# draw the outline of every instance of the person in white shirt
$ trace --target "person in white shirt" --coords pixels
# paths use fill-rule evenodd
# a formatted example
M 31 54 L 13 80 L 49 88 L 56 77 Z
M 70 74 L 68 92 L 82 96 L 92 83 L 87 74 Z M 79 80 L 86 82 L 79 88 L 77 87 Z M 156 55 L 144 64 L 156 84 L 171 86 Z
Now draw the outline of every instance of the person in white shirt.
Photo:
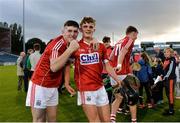
M 36 65 L 38 62 L 41 56 L 40 51 L 41 48 L 39 43 L 35 43 L 33 46 L 34 50 L 34 54 L 33 52 L 29 57 L 29 59 L 31 67 L 30 72 L 31 70 L 30 74 L 31 72 L 31 77 L 35 69 Z
M 22 87 L 23 80 L 24 74 L 23 69 L 23 65 L 21 64 L 23 59 L 25 56 L 26 55 L 25 52 L 21 52 L 20 55 L 17 60 L 17 69 L 18 83 L 18 91 L 21 91 Z

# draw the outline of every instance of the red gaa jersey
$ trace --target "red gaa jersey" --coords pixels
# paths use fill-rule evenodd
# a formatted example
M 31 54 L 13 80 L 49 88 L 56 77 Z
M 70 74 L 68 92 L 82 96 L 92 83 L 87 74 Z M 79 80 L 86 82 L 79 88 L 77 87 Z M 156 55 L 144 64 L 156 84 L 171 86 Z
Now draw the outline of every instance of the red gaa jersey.
M 79 41 L 80 48 L 75 52 L 74 52 L 73 56 L 75 59 L 75 70 L 74 72 L 75 76 L 75 80 L 78 91 L 94 91 L 102 87 L 103 86 L 103 82 L 101 76 L 102 71 L 103 67 L 103 62 L 108 62 L 108 60 L 105 46 L 101 43 L 99 43 L 99 47 L 97 51 L 93 50 L 92 46 L 82 40 Z
M 31 80 L 32 80 L 32 82 L 38 85 L 49 88 L 56 87 L 58 87 L 60 84 L 62 80 L 62 69 L 61 69 L 56 72 L 52 72 L 50 69 L 50 59 L 56 58 L 62 54 L 64 53 L 64 52 L 67 48 L 67 43 L 64 39 L 63 36 L 59 36 L 51 41 L 47 46 L 38 63 L 36 67 Z
M 109 47 L 105 48 L 107 49 L 107 54 L 108 60 L 110 57 L 111 53 L 113 49 L 110 45 Z M 105 68 L 105 67 L 104 65 L 102 73 L 105 74 L 107 74 L 107 72 Z M 110 67 L 111 66 L 113 66 L 113 63 L 109 60 Z
M 134 45 L 133 40 L 132 43 L 129 48 L 128 51 L 125 56 L 123 61 L 121 71 L 116 74 L 118 75 L 125 75 L 131 73 L 130 66 L 130 58 L 132 50 Z M 125 47 L 128 42 L 129 41 L 133 39 L 130 39 L 130 38 L 126 36 L 125 38 L 118 42 L 115 46 L 113 64 L 114 67 L 118 66 L 117 65 L 118 57 L 119 53 L 121 50 L 121 49 Z

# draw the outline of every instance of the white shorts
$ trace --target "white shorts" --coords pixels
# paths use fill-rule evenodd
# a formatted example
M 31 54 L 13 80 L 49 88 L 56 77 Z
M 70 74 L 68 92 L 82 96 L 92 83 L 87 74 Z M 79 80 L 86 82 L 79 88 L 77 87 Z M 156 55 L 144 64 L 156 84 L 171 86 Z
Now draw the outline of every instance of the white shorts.
M 117 76 L 120 81 L 121 79 L 121 81 L 125 79 L 127 75 L 119 75 Z M 110 79 L 111 85 L 116 85 L 117 83 L 111 76 Z
M 28 94 L 27 92 L 26 102 L 26 106 L 30 106 L 36 108 L 44 109 L 48 106 L 57 106 L 58 104 L 58 92 L 57 88 L 48 88 L 37 85 L 33 83 L 32 82 L 31 80 L 29 83 Z
M 104 106 L 108 104 L 109 104 L 109 102 L 107 94 L 105 89 L 103 85 L 101 88 L 95 91 L 89 91 L 79 92 L 78 90 L 78 97 L 77 99 L 78 105 L 86 104 L 89 105 Z

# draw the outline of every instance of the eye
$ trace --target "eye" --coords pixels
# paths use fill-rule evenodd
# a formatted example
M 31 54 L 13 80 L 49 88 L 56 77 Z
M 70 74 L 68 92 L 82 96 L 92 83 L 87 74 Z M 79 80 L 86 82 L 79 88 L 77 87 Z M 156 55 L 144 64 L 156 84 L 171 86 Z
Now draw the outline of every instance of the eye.
M 79 31 L 75 30 L 74 33 L 77 33 Z
M 89 26 L 90 29 L 93 29 L 93 26 Z
M 85 26 L 84 24 L 83 28 L 87 28 L 86 24 Z
M 68 32 L 74 32 L 72 30 L 68 30 Z

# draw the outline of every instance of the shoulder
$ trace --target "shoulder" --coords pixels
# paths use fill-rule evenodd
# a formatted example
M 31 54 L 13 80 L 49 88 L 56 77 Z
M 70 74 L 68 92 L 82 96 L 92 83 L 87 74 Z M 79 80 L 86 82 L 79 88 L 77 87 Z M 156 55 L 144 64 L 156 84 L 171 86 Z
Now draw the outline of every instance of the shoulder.
M 49 47 L 57 47 L 63 44 L 64 43 L 66 43 L 62 36 L 59 36 L 55 38 L 46 46 Z
M 99 43 L 99 48 L 106 50 L 106 48 L 104 44 L 103 43 Z
M 133 42 L 134 41 L 130 38 L 126 36 L 123 40 L 122 45 L 123 46 L 125 46 L 127 44 L 132 44 Z

